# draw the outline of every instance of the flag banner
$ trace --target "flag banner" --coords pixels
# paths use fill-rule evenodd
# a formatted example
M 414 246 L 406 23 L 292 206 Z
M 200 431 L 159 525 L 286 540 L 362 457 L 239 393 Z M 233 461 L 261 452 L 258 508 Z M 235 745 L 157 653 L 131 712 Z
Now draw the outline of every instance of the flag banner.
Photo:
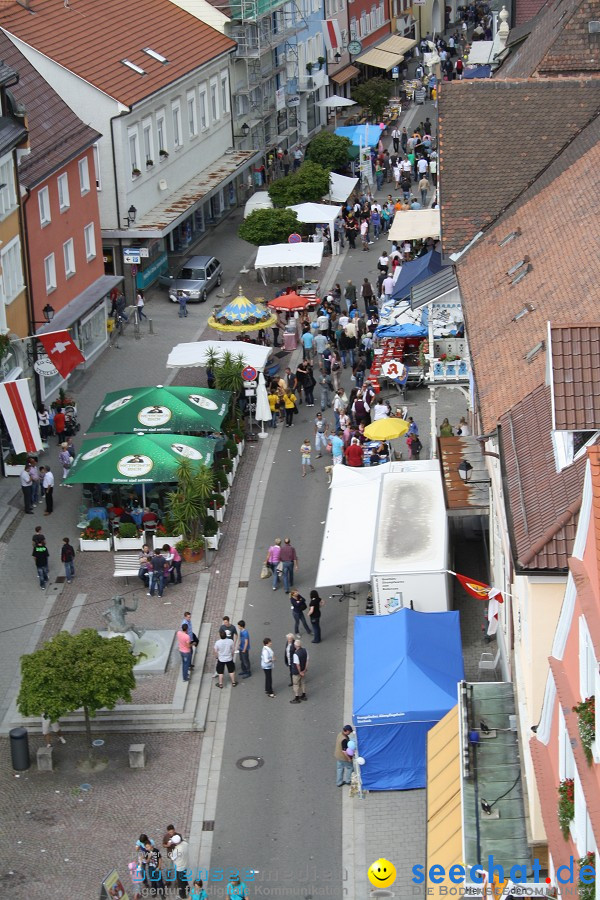
M 43 445 L 40 433 L 35 410 L 29 390 L 27 378 L 18 380 L 0 383 L 0 409 L 16 453 L 34 453 L 42 449 Z
M 79 365 L 85 362 L 85 358 L 73 340 L 68 331 L 60 331 L 42 334 L 36 336 L 44 347 L 48 356 L 51 360 L 62 377 L 65 378 Z
M 490 636 L 495 635 L 498 629 L 499 617 L 499 613 L 501 598 L 498 594 L 489 599 L 487 612 L 488 624 L 487 635 Z
M 456 577 L 461 585 L 469 594 L 477 599 L 482 600 L 488 599 L 490 589 L 490 585 L 478 581 L 457 573 L 453 573 Z
M 322 23 L 323 36 L 325 45 L 328 51 L 333 53 L 335 51 L 342 48 L 342 44 L 340 27 L 338 21 L 335 19 L 330 19 L 328 20 L 323 20 Z

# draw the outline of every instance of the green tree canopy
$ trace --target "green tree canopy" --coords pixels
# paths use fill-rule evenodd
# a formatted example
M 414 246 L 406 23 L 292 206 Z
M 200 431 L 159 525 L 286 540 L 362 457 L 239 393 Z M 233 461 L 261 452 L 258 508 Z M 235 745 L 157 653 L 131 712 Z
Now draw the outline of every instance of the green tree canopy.
M 340 136 L 324 130 L 312 139 L 307 150 L 306 155 L 307 159 L 318 164 L 327 170 L 337 170 L 345 168 L 349 159 L 349 150 L 351 146 L 351 142 L 348 138 Z
M 241 238 L 256 246 L 277 244 L 286 242 L 290 234 L 301 230 L 301 226 L 294 211 L 283 208 L 284 209 L 255 209 L 240 226 L 238 234 Z
M 375 120 L 380 121 L 388 101 L 394 82 L 377 76 L 359 85 L 352 90 L 352 98 L 364 108 L 369 110 Z
M 282 207 L 307 202 L 318 202 L 329 192 L 329 172 L 320 165 L 309 160 L 304 162 L 296 172 L 276 181 L 268 187 L 268 193 L 275 207 Z
M 90 717 L 94 717 L 99 708 L 113 709 L 118 701 L 129 702 L 136 684 L 133 670 L 136 660 L 129 643 L 124 637 L 102 638 L 95 629 L 85 629 L 76 635 L 61 632 L 34 653 L 21 657 L 22 682 L 16 703 L 22 716 L 40 716 L 44 714 L 53 721 L 83 707 L 89 746 L 91 742 Z

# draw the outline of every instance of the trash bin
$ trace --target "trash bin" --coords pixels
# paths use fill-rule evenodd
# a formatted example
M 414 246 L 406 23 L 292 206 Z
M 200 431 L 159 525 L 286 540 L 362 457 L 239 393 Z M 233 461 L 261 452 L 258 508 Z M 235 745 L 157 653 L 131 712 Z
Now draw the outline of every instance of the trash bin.
M 298 344 L 297 334 L 295 330 L 292 332 L 285 331 L 283 337 L 283 346 L 285 351 L 292 351 L 296 349 Z
M 30 766 L 30 760 L 28 738 L 28 733 L 26 729 L 22 727 L 10 729 L 9 734 L 12 766 L 14 770 L 19 771 L 27 770 Z

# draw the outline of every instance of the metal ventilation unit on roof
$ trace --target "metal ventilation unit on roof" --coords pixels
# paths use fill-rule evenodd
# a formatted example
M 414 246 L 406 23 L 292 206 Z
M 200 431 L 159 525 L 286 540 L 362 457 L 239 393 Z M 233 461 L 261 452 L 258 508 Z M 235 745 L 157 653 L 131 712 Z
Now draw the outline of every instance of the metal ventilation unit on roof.
M 589 34 L 600 34 L 600 20 L 592 20 L 588 22 L 588 30 Z
M 539 353 L 545 350 L 546 344 L 545 340 L 543 340 L 538 343 L 526 354 L 525 359 L 528 363 L 532 363 Z
M 525 255 L 525 257 L 509 269 L 506 274 L 511 277 L 516 271 L 529 262 L 529 257 Z
M 144 70 L 139 66 L 127 59 L 121 59 L 121 63 L 128 67 L 137 73 L 142 75 L 146 74 L 145 70 Z
M 511 282 L 511 287 L 519 283 L 532 269 L 531 265 L 527 264 L 524 268 L 522 268 Z
M 514 316 L 511 321 L 516 322 L 522 318 L 529 313 L 535 311 L 535 307 L 531 303 L 527 303 L 521 310 L 521 311 Z
M 499 247 L 503 247 L 522 234 L 521 230 L 518 227 L 517 229 L 508 234 L 503 240 L 499 242 Z
M 161 54 L 148 47 L 143 48 L 143 52 L 162 64 L 168 63 L 168 59 Z

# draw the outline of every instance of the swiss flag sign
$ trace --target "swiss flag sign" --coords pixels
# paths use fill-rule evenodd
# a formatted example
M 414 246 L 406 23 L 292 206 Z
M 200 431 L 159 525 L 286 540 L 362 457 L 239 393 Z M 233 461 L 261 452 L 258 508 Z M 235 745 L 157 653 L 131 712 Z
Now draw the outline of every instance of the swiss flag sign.
M 49 357 L 62 377 L 65 378 L 79 365 L 85 361 L 85 358 L 73 340 L 68 331 L 64 330 L 50 333 L 42 334 L 37 336 L 44 347 Z

